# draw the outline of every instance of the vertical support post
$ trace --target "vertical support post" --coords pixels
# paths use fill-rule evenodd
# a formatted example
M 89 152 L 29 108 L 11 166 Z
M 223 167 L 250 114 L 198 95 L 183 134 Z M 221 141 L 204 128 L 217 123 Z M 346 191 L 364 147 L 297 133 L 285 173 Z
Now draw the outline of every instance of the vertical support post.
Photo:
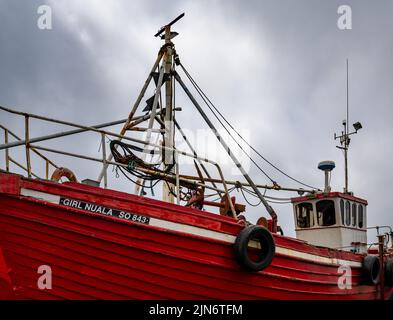
M 380 277 L 379 281 L 380 291 L 380 299 L 383 300 L 384 300 L 384 243 L 385 235 L 378 235 L 379 252 L 380 268 L 380 273 L 379 271 Z
M 325 173 L 325 185 L 324 192 L 327 193 L 329 192 L 329 171 L 325 170 L 324 175 Z
M 103 166 L 102 171 L 103 169 L 104 186 L 105 190 L 107 187 L 107 162 L 106 157 L 107 159 L 106 150 L 105 137 L 105 133 L 101 133 L 101 138 L 102 152 L 103 162 Z
M 8 148 L 6 148 L 5 153 L 5 159 L 6 167 L 6 171 L 9 172 L 9 152 Z M 4 129 L 4 138 L 5 144 L 8 144 L 8 130 L 6 129 Z
M 46 180 L 49 180 L 49 161 L 47 160 L 45 161 L 46 167 L 46 176 L 45 174 Z
M 177 200 L 177 204 L 180 205 L 180 190 L 179 169 L 178 155 L 176 152 L 175 157 L 175 161 L 176 179 L 176 190 Z
M 31 168 L 30 155 L 30 151 L 29 132 L 29 116 L 27 115 L 25 115 L 25 145 L 26 157 L 27 169 L 28 177 L 31 178 Z
M 344 156 L 345 164 L 344 162 L 345 172 L 345 184 L 344 193 L 348 193 L 349 189 L 348 188 L 348 139 L 347 122 L 344 125 L 345 134 L 344 137 Z
M 346 121 L 344 126 L 345 134 L 344 146 L 345 166 L 345 188 L 344 192 L 347 193 L 349 192 L 348 185 L 348 156 L 349 136 L 348 138 L 349 131 L 349 127 L 348 129 L 349 123 L 349 92 L 348 63 L 348 58 L 346 61 L 346 91 L 347 96 L 346 107 Z
M 393 230 L 392 232 L 391 230 L 390 235 L 391 249 L 393 249 Z
M 233 218 L 236 219 L 237 219 L 236 211 L 235 210 L 234 205 L 232 202 L 227 185 L 221 169 L 219 165 L 216 163 L 215 165 L 220 176 L 227 200 L 229 204 Z M 276 222 L 277 218 L 275 221 L 273 217 L 273 225 L 275 225 L 274 222 Z M 274 232 L 276 232 L 275 230 Z M 274 227 L 273 228 L 274 230 Z
M 172 60 L 173 50 L 171 44 L 171 32 L 170 25 L 165 26 L 165 42 L 166 46 L 163 59 L 164 66 L 165 72 L 169 77 L 165 84 L 166 96 L 166 104 L 164 120 L 165 120 L 165 125 L 164 146 L 169 148 L 173 148 L 174 140 L 173 110 L 173 106 L 172 77 L 171 70 L 172 72 Z M 164 184 L 163 187 L 163 200 L 167 202 L 173 203 L 174 199 L 173 194 L 169 191 L 170 185 Z M 169 151 L 168 149 L 164 149 L 164 166 L 173 164 L 174 159 L 173 155 L 173 151 Z

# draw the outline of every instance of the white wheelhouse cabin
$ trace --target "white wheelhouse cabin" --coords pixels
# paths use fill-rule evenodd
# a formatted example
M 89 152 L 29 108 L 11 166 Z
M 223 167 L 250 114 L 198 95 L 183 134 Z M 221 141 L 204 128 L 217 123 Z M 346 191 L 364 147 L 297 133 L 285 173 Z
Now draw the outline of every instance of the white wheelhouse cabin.
M 367 252 L 367 201 L 363 199 L 355 197 L 350 194 L 338 192 L 321 192 L 316 194 L 312 194 L 300 197 L 292 198 L 296 237 L 315 245 L 355 252 Z

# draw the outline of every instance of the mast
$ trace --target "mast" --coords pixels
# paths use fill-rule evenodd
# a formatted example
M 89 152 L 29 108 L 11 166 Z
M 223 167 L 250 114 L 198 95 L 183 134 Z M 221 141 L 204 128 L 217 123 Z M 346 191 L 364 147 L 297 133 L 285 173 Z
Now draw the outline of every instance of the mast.
M 163 60 L 164 68 L 164 72 L 167 77 L 167 81 L 165 83 L 165 107 L 164 122 L 165 126 L 164 141 L 164 146 L 169 148 L 173 148 L 174 142 L 174 132 L 173 109 L 173 96 L 172 75 L 173 53 L 173 44 L 171 41 L 171 23 L 165 27 L 165 32 L 164 36 L 165 42 L 165 48 Z M 168 183 L 163 183 L 163 200 L 167 202 L 174 203 L 174 197 L 169 188 L 173 187 Z M 164 168 L 168 167 L 174 163 L 174 159 L 173 152 L 167 150 L 169 149 L 164 149 L 164 158 L 163 156 L 164 164 Z
M 173 101 L 174 97 L 173 90 L 173 57 L 175 52 L 174 45 L 171 40 L 173 38 L 178 34 L 175 32 L 171 32 L 171 26 L 184 17 L 185 13 L 182 13 L 172 21 L 160 29 L 154 36 L 157 37 L 164 33 L 164 34 L 161 38 L 165 40 L 165 43 L 163 47 L 164 54 L 163 59 L 164 72 L 166 76 L 165 87 L 165 101 L 164 124 L 165 128 L 164 137 L 164 147 L 174 149 L 174 134 L 175 130 L 174 123 L 174 106 Z M 171 166 L 175 164 L 174 152 L 167 149 L 163 149 L 163 161 L 164 169 L 168 169 L 168 166 Z M 173 185 L 164 182 L 163 187 L 163 201 L 174 203 L 174 196 L 170 189 L 173 189 Z M 174 172 L 172 168 L 170 172 Z
M 174 83 L 173 78 L 173 57 L 175 52 L 174 45 L 171 40 L 178 34 L 175 32 L 171 32 L 171 26 L 185 16 L 184 12 L 166 25 L 159 29 L 158 32 L 153 36 L 158 37 L 160 36 L 165 42 L 160 51 L 163 55 L 161 68 L 164 70 L 165 94 L 165 109 L 162 110 L 164 123 L 163 144 L 163 162 L 164 170 L 167 171 L 169 166 L 174 166 L 175 162 L 174 152 L 167 149 L 174 149 L 174 134 L 175 130 L 174 123 L 174 106 L 173 99 L 174 101 L 173 86 Z M 174 203 L 174 197 L 171 188 L 173 191 L 173 185 L 168 182 L 163 184 L 163 201 Z M 157 87 L 157 91 L 161 93 L 161 83 Z M 173 167 L 170 172 L 174 172 Z
M 344 143 L 345 143 L 344 148 L 345 165 L 344 163 L 345 171 L 345 182 L 344 193 L 346 193 L 349 191 L 348 186 L 348 152 L 349 140 L 348 135 L 349 129 L 348 131 L 349 115 L 349 96 L 348 73 L 348 59 L 346 59 L 346 118 L 345 133 L 346 137 Z
M 348 152 L 350 140 L 349 136 L 354 134 L 358 132 L 362 127 L 361 123 L 357 122 L 353 124 L 355 131 L 349 133 L 349 80 L 348 63 L 348 59 L 346 59 L 346 119 L 342 123 L 344 128 L 340 136 L 334 135 L 334 139 L 340 139 L 341 146 L 335 146 L 339 149 L 344 150 L 344 170 L 345 176 L 344 193 L 349 193 L 348 182 Z

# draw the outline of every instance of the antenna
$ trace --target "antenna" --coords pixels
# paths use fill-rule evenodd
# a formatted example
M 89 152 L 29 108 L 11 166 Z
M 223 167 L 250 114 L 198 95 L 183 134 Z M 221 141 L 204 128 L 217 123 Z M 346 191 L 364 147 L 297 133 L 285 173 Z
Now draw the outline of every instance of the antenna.
M 324 171 L 325 175 L 325 184 L 324 191 L 325 193 L 329 193 L 331 191 L 330 182 L 330 178 L 331 172 L 335 167 L 335 163 L 332 161 L 323 161 L 318 164 L 318 169 Z
M 182 18 L 184 17 L 185 13 L 183 13 L 181 14 L 173 20 L 166 25 L 160 28 L 158 31 L 154 36 L 157 37 L 163 33 L 166 29 L 166 28 L 171 26 L 181 19 Z
M 359 130 L 363 128 L 360 122 L 357 122 L 353 124 L 355 131 L 349 133 L 349 70 L 349 63 L 347 58 L 346 61 L 346 119 L 342 122 L 344 129 L 338 137 L 335 132 L 334 139 L 340 139 L 341 146 L 335 146 L 338 148 L 344 150 L 345 168 L 345 180 L 344 193 L 349 193 L 348 184 L 348 150 L 350 142 L 349 136 L 355 134 Z
M 346 60 L 346 125 L 346 131 L 348 132 L 349 114 L 349 82 L 348 61 L 348 57 Z

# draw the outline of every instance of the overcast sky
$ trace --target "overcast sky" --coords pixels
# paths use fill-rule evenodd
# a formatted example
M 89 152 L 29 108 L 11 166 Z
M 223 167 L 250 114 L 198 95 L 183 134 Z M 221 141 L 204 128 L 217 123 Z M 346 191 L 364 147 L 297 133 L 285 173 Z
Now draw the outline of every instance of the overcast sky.
M 349 159 L 349 187 L 356 195 L 369 200 L 368 221 L 369 226 L 388 224 L 393 225 L 391 168 L 393 127 L 393 81 L 393 1 L 325 1 L 321 0 L 275 1 L 114 1 L 84 0 L 44 1 L 0 0 L 0 105 L 20 110 L 89 125 L 126 118 L 149 72 L 161 43 L 154 35 L 159 28 L 182 12 L 187 15 L 173 27 L 180 34 L 174 41 L 182 62 L 215 104 L 263 155 L 291 175 L 309 184 L 323 188 L 323 173 L 316 168 L 320 160 L 334 160 L 337 164 L 332 176 L 333 189 L 342 191 L 344 180 L 343 156 L 333 138 L 335 132 L 340 134 L 346 108 L 346 59 L 349 59 L 349 83 L 350 124 L 360 120 L 364 127 L 351 141 Z M 99 156 L 100 136 L 86 134 L 78 138 L 59 139 L 42 145 Z M 184 109 L 176 116 L 182 126 L 192 134 L 206 127 L 187 99 L 179 94 L 177 105 Z M 51 155 L 58 164 L 71 168 L 79 178 L 96 179 L 100 169 L 88 162 Z M 291 204 L 274 206 L 279 216 L 279 221 L 287 234 L 294 235 Z M 52 30 L 39 30 L 37 8 L 44 3 L 52 7 Z M 345 4 L 352 8 L 352 30 L 341 30 L 337 27 L 338 7 Z M 0 121 L 23 136 L 23 120 L 0 112 Z M 33 121 L 31 135 L 35 136 L 68 129 Z M 300 187 L 270 168 L 259 159 L 258 163 L 283 186 Z M 130 191 L 134 190 L 110 170 L 110 187 Z M 270 182 L 253 167 L 249 173 L 259 184 Z M 249 210 L 249 219 L 253 221 L 265 211 L 261 208 Z M 22 148 L 10 151 L 15 158 L 24 161 Z M 44 164 L 35 160 L 33 168 L 43 175 Z M 268 192 L 271 196 L 289 197 L 295 194 Z M 154 93 L 150 87 L 146 99 Z M 0 165 L 4 169 L 4 159 L 2 155 Z M 227 173 L 232 174 L 228 166 L 224 166 Z M 235 174 L 227 178 L 241 179 Z

